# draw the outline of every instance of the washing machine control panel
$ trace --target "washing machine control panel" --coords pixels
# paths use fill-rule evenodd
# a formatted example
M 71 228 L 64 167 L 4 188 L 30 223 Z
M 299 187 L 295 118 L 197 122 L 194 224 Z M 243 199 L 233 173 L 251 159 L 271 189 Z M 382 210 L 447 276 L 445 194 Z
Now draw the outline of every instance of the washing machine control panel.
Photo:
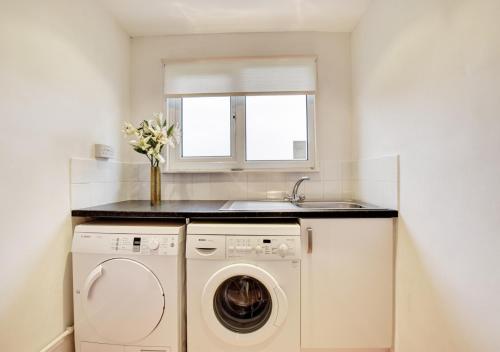
M 229 258 L 250 258 L 273 259 L 299 259 L 301 251 L 299 236 L 226 236 L 226 256 Z
M 121 234 L 80 233 L 75 233 L 73 252 L 106 253 L 129 255 L 131 254 L 144 255 L 178 255 L 178 235 L 161 235 Z

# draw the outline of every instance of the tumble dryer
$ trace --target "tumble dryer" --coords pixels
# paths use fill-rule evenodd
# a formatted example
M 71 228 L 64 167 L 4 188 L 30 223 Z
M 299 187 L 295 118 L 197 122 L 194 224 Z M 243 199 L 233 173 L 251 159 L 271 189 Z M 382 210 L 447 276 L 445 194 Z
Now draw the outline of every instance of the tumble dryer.
M 184 338 L 183 289 L 184 285 L 183 260 L 185 226 L 181 224 L 108 222 L 96 222 L 79 225 L 75 228 L 72 251 L 73 255 L 73 280 L 76 352 L 183 352 Z

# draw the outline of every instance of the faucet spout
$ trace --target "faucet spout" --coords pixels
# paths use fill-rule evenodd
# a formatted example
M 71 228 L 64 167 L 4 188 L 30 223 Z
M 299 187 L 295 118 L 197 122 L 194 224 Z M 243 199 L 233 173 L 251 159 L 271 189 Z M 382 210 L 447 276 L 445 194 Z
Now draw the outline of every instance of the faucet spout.
M 304 195 L 300 195 L 298 194 L 299 188 L 303 181 L 310 180 L 310 177 L 306 176 L 303 176 L 298 179 L 293 188 L 291 195 L 287 196 L 286 199 L 292 202 L 297 202 L 305 200 L 305 196 Z

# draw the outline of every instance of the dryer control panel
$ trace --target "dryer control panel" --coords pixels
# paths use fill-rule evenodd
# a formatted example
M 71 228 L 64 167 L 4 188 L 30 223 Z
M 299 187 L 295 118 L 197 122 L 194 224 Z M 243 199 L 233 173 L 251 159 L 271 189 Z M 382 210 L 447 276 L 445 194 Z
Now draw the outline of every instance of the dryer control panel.
M 137 234 L 81 233 L 76 232 L 74 236 L 73 243 L 73 252 L 78 253 L 120 254 L 127 255 L 135 254 L 140 255 L 178 255 L 178 248 L 179 244 L 177 235 L 145 235 Z
M 296 236 L 226 236 L 226 254 L 227 258 L 242 258 L 240 257 L 258 259 L 300 259 L 301 248 L 300 245 L 300 237 Z

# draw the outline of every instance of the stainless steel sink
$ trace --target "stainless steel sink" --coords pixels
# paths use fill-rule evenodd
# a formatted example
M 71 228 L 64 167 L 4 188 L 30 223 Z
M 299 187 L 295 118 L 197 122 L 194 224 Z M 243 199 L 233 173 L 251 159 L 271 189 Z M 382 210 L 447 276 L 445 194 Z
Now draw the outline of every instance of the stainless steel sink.
M 322 209 L 326 210 L 335 209 L 364 209 L 368 207 L 357 203 L 352 202 L 330 201 L 306 201 L 293 204 L 297 207 L 307 209 Z
M 309 201 L 294 203 L 287 201 L 228 201 L 218 210 L 225 211 L 286 211 L 302 209 L 315 210 L 324 210 L 347 209 L 365 209 L 369 207 L 353 202 L 331 201 Z

